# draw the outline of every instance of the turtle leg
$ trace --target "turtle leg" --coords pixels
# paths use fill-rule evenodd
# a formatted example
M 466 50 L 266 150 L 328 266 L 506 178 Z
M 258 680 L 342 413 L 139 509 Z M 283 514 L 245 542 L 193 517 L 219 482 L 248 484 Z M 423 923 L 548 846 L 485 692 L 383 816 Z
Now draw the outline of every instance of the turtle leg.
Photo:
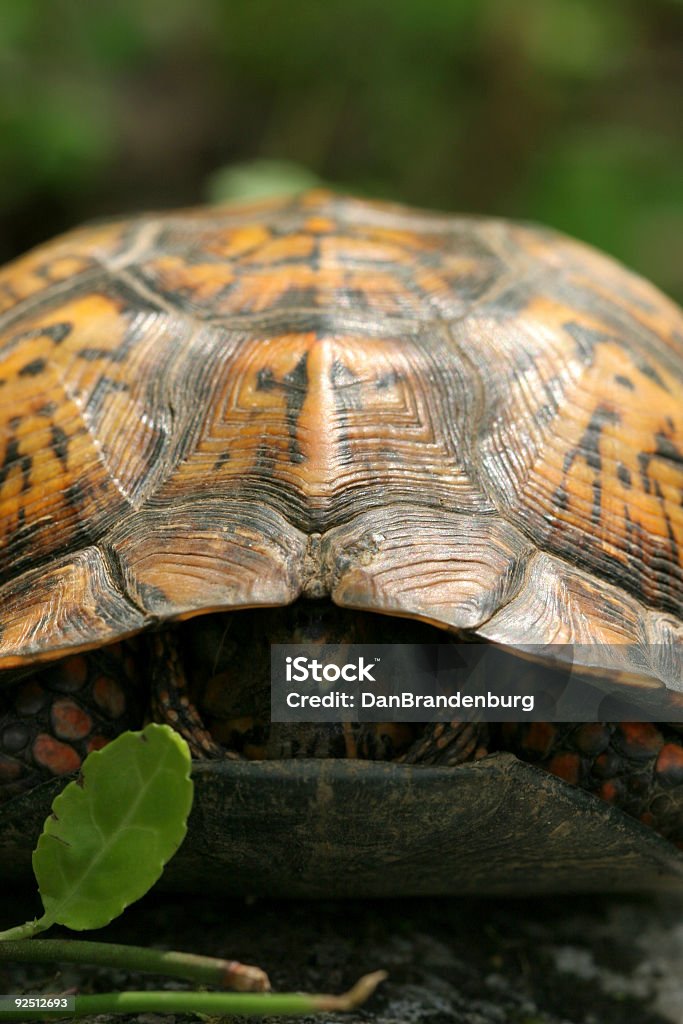
M 190 699 L 185 671 L 174 638 L 170 632 L 166 631 L 150 635 L 150 681 L 151 685 L 150 710 L 152 720 L 169 725 L 186 740 L 194 757 L 199 759 L 226 758 L 241 759 L 239 755 L 226 749 L 214 740 L 206 728 L 199 712 Z
M 488 754 L 489 734 L 487 723 L 453 721 L 429 723 L 423 733 L 415 741 L 406 753 L 396 759 L 400 762 L 410 764 L 423 764 L 453 766 L 468 761 L 477 760 Z
M 625 722 L 619 723 L 533 723 L 506 723 L 500 727 L 500 747 L 611 803 L 657 831 L 683 849 L 683 734 L 679 724 Z
M 100 748 L 123 731 L 140 727 L 143 719 L 140 673 L 134 643 L 114 644 L 99 650 L 71 655 L 23 676 L 11 685 L 0 687 L 0 803 L 48 779 L 78 771 L 87 754 Z
M 268 729 L 268 740 L 258 759 L 285 759 L 300 758 L 393 761 L 410 746 L 414 735 L 413 727 L 404 723 L 363 723 L 341 722 L 337 723 L 271 723 Z

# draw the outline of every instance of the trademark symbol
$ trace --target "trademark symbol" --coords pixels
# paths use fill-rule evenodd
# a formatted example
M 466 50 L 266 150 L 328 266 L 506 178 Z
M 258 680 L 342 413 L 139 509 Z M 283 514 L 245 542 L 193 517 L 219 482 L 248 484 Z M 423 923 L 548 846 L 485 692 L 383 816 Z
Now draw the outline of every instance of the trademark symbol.
M 378 662 L 382 659 L 379 657 L 374 657 L 374 661 L 377 662 Z

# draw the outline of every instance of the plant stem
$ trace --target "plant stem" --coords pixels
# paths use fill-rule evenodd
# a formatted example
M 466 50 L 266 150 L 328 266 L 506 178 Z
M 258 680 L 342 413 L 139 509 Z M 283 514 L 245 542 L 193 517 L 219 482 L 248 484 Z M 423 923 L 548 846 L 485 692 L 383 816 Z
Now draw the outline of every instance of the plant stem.
M 174 951 L 166 952 L 150 948 L 89 941 L 50 939 L 28 941 L 21 936 L 15 941 L 0 941 L 0 961 L 22 961 L 88 963 L 187 979 L 199 984 L 232 989 L 243 992 L 264 992 L 270 988 L 267 975 L 259 968 L 234 961 Z M 11 929 L 7 934 L 22 929 Z
M 50 923 L 46 921 L 45 917 L 33 920 L 0 932 L 0 950 L 6 943 L 27 940 L 34 935 L 46 930 Z
M 68 1014 L 70 1020 L 92 1014 L 119 1013 L 191 1013 L 213 1015 L 267 1016 L 274 1015 L 297 1016 L 324 1011 L 353 1009 L 368 998 L 385 975 L 382 971 L 363 977 L 350 991 L 339 996 L 295 993 L 231 994 L 208 992 L 167 992 L 161 991 L 113 993 L 76 997 L 76 1009 Z M 23 1021 L 56 1021 L 64 1018 L 38 1011 L 0 1012 L 0 1020 Z

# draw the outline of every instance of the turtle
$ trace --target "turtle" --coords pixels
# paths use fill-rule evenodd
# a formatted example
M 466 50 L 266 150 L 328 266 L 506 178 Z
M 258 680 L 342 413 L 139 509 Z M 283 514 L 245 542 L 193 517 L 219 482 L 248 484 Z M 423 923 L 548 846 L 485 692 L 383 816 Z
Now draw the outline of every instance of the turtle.
M 195 885 L 206 886 L 205 851 L 229 866 L 222 887 L 248 879 L 260 891 L 368 893 L 636 885 L 683 879 L 683 658 L 683 314 L 651 284 L 600 252 L 547 227 L 495 218 L 437 213 L 315 190 L 297 196 L 131 217 L 79 228 L 20 257 L 0 272 L 0 798 L 0 861 L 10 874 L 26 824 L 90 751 L 151 716 L 179 728 L 191 745 L 197 781 L 208 796 L 196 826 Z M 661 698 L 669 721 L 572 723 L 399 722 L 280 726 L 269 722 L 267 654 L 272 642 L 484 643 L 526 658 L 540 643 L 553 664 L 569 646 L 587 673 L 626 681 Z M 240 870 L 215 821 L 215 807 L 242 820 L 239 793 L 248 793 L 254 842 Z M 286 843 L 293 828 L 301 851 L 316 843 L 317 880 L 296 881 Z M 260 806 L 280 818 L 282 871 L 274 882 L 272 829 L 267 840 Z M 357 848 L 374 833 L 374 868 L 359 867 Z M 460 851 L 457 871 L 443 851 L 452 841 Z M 425 849 L 426 836 L 439 834 L 440 857 Z

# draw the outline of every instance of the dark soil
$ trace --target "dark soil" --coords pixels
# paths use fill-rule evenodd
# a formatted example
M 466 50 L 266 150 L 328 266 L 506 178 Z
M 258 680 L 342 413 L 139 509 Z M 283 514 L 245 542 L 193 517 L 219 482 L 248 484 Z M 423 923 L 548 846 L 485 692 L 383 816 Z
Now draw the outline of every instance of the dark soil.
M 390 976 L 363 1010 L 350 1015 L 323 1014 L 318 1020 L 356 1024 L 634 1024 L 679 1024 L 683 1017 L 683 897 L 640 900 L 571 898 L 532 901 L 438 900 L 343 902 L 255 902 L 250 904 L 156 894 L 139 903 L 105 931 L 88 937 L 121 942 L 144 943 L 236 958 L 266 968 L 277 990 L 342 991 L 367 971 L 384 967 Z M 59 991 L 76 985 L 83 992 L 145 987 L 184 987 L 183 983 L 96 969 L 28 965 L 0 966 L 0 991 Z M 29 901 L 15 896 L 2 900 L 3 927 L 37 912 Z M 97 1017 L 97 1024 L 131 1020 L 141 1024 L 189 1024 L 190 1017 L 145 1015 L 133 1018 Z

